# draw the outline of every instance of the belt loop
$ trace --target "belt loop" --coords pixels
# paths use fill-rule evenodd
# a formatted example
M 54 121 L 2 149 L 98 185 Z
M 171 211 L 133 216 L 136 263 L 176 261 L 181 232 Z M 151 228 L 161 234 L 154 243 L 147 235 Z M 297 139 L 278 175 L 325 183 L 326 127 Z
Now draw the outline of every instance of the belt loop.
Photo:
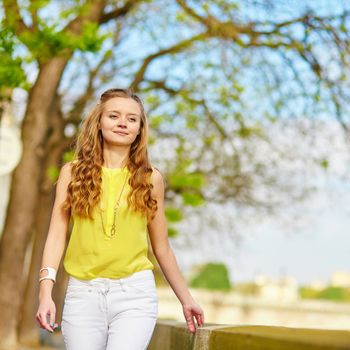
M 125 287 L 125 283 L 121 277 L 120 281 L 121 289 L 124 291 L 126 291 Z
M 104 287 L 107 291 L 109 288 L 109 279 L 108 278 L 104 278 L 103 281 Z

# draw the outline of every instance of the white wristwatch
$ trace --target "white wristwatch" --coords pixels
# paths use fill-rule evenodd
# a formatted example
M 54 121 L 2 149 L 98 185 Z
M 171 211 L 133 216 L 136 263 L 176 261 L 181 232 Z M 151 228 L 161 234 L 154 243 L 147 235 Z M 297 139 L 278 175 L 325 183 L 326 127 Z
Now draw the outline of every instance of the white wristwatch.
M 56 269 L 55 269 L 51 267 L 45 267 L 41 269 L 40 269 L 39 273 L 44 270 L 47 270 L 48 274 L 45 276 L 40 278 L 39 281 L 39 282 L 45 279 L 50 279 L 54 281 L 55 284 L 56 280 L 56 273 L 57 273 Z

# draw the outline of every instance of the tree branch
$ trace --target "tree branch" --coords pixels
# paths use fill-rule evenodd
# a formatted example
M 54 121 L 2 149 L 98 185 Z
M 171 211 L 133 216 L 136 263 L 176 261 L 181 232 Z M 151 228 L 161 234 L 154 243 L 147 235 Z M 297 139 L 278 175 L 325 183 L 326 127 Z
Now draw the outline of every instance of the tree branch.
M 118 18 L 123 17 L 131 11 L 138 4 L 143 2 L 143 0 L 128 0 L 122 7 L 118 8 L 106 13 L 102 14 L 101 19 L 100 17 L 99 23 L 102 24 L 107 22 L 113 19 L 117 19 Z
M 38 30 L 39 17 L 38 16 L 38 4 L 34 0 L 30 0 L 29 8 L 30 14 L 31 12 L 32 22 L 32 29 L 36 31 Z
M 73 108 L 69 111 L 68 116 L 65 120 L 65 125 L 70 124 L 78 125 L 81 120 L 81 116 L 88 102 L 92 97 L 94 93 L 95 89 L 93 85 L 94 81 L 98 74 L 102 66 L 111 58 L 112 52 L 107 50 L 102 58 L 94 68 L 89 71 L 89 77 L 87 86 L 84 92 L 75 102 Z
M 206 99 L 195 99 L 191 97 L 190 97 L 188 93 L 186 93 L 185 99 L 191 103 L 202 106 L 209 121 L 213 124 L 220 135 L 222 140 L 225 139 L 230 140 L 230 137 L 226 132 L 224 128 L 214 116 L 211 112 L 205 100 Z M 160 89 L 167 92 L 168 93 L 173 96 L 174 96 L 180 93 L 180 91 L 183 95 L 185 91 L 184 89 L 178 89 L 178 90 L 168 87 L 164 81 L 155 81 L 147 80 L 151 85 L 152 83 L 152 88 L 143 89 L 142 91 L 154 89 Z
M 83 12 L 83 13 L 71 20 L 65 27 L 62 32 L 74 34 L 79 35 L 81 31 L 82 26 L 84 22 L 98 22 L 102 15 L 104 9 L 106 5 L 106 0 L 86 0 L 86 7 Z
M 7 25 L 13 29 L 17 35 L 19 35 L 26 31 L 31 31 L 31 28 L 28 27 L 23 20 L 22 15 L 21 17 L 20 11 L 17 0 L 3 0 L 2 3 L 4 8 L 5 14 L 5 18 Z
M 195 35 L 188 39 L 186 39 L 166 49 L 160 50 L 156 53 L 152 54 L 148 56 L 144 59 L 143 63 L 138 71 L 135 75 L 134 79 L 131 85 L 134 91 L 138 91 L 139 85 L 143 79 L 146 71 L 151 62 L 157 58 L 169 54 L 175 54 L 184 49 L 191 46 L 195 41 L 199 41 L 204 39 L 208 36 L 206 32 Z

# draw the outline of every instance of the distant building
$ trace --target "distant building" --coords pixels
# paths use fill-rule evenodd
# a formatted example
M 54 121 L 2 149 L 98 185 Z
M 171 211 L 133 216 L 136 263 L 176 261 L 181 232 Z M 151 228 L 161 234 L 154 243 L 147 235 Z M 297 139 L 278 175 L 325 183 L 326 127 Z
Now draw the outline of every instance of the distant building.
M 277 279 L 273 279 L 264 275 L 259 275 L 255 277 L 254 282 L 256 293 L 256 295 L 262 298 L 272 300 L 288 301 L 292 301 L 298 299 L 298 285 L 297 280 L 293 277 L 289 276 L 283 277 Z
M 312 289 L 320 291 L 326 288 L 328 284 L 321 280 L 315 280 L 313 281 L 309 284 L 309 287 L 313 288 Z
M 340 271 L 336 271 L 331 275 L 330 282 L 331 286 L 337 287 L 350 288 L 350 272 Z

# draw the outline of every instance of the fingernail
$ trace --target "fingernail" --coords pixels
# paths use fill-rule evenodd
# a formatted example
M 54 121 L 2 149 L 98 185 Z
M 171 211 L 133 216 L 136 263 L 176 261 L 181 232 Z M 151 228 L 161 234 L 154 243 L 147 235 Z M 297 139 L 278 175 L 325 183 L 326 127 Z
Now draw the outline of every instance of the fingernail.
M 54 327 L 54 322 L 53 323 L 52 321 L 51 326 Z

